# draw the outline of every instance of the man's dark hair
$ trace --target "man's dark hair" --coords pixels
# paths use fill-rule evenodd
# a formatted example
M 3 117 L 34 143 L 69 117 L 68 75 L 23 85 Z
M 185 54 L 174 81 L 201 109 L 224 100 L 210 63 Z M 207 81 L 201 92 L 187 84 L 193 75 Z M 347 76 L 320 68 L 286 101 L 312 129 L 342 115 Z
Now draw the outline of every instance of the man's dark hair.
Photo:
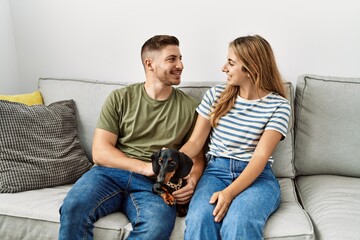
M 144 60 L 144 53 L 150 51 L 156 51 L 160 50 L 169 45 L 174 45 L 179 46 L 179 41 L 175 36 L 165 35 L 155 35 L 146 41 L 143 45 L 141 49 L 141 55 L 142 63 Z

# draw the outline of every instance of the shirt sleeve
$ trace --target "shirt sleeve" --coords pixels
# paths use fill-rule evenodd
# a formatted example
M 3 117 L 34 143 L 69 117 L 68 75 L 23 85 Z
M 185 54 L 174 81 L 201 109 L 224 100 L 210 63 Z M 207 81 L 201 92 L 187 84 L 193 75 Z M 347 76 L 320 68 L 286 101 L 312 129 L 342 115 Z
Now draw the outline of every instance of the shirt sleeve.
M 197 108 L 196 107 L 196 111 L 198 112 L 198 114 L 209 120 L 210 118 L 210 116 L 215 97 L 215 87 L 213 87 L 206 92 L 201 102 Z
M 265 130 L 275 130 L 279 132 L 283 135 L 282 140 L 285 138 L 287 133 L 289 122 L 291 112 L 291 108 L 289 102 L 287 101 L 279 105 L 275 111 L 267 124 L 265 128 Z
M 119 134 L 119 123 L 121 120 L 121 112 L 120 114 L 121 109 L 119 106 L 119 100 L 120 102 L 118 95 L 117 97 L 114 90 L 107 98 L 104 104 L 103 105 L 96 127 L 113 133 L 117 135 Z

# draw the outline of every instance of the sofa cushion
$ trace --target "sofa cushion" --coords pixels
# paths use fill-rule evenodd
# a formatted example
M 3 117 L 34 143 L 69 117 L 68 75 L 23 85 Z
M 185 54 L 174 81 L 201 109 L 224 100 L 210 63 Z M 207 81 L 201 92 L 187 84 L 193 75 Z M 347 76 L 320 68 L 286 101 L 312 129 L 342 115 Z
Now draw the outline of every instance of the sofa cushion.
M 296 110 L 295 147 L 295 163 L 297 175 L 331 174 L 360 177 L 360 163 L 359 165 L 360 147 L 360 78 L 349 78 L 329 77 L 313 75 L 303 75 L 298 78 L 296 93 L 296 101 L 295 106 Z
M 30 240 L 36 239 L 47 240 L 53 240 L 58 239 L 59 227 L 59 209 L 65 196 L 70 189 L 72 185 L 64 185 L 51 188 L 47 188 L 10 194 L 0 194 L 0 233 L 2 240 L 11 240 L 15 239 Z M 94 235 L 94 239 L 110 239 L 117 240 L 122 239 L 123 232 L 122 228 L 129 223 L 127 219 L 121 212 L 114 213 L 102 218 L 95 223 Z
M 272 167 L 274 174 L 278 177 L 284 178 L 286 177 L 291 178 L 295 178 L 294 155 L 294 148 L 293 150 L 294 144 L 294 87 L 290 82 L 286 82 L 285 84 L 291 108 L 291 113 L 288 126 L 288 130 L 287 135 L 285 139 L 279 142 L 273 154 L 274 162 Z
M 39 89 L 43 97 L 44 103 L 47 104 L 65 99 L 73 99 L 76 104 L 76 110 L 78 133 L 86 154 L 91 162 L 92 160 L 92 155 L 91 150 L 94 131 L 102 106 L 108 96 L 113 90 L 126 86 L 128 83 L 105 82 L 77 79 L 40 78 L 39 83 Z
M 59 208 L 71 185 L 65 185 L 51 188 L 47 188 L 11 194 L 0 194 L 0 227 L 1 239 L 45 239 L 57 239 L 59 230 Z M 265 227 L 264 237 L 267 239 L 305 239 L 309 240 L 314 239 L 314 231 L 310 219 L 298 203 L 295 191 L 293 180 L 284 178 L 279 180 L 282 194 L 280 207 L 268 220 Z M 131 224 L 123 213 L 119 212 L 108 215 L 98 220 L 95 224 L 94 235 L 94 239 L 122 239 L 127 236 L 132 229 Z M 175 227 L 170 238 L 172 240 L 182 240 L 185 227 L 184 222 L 185 218 L 176 218 Z
M 0 100 L 0 192 L 12 193 L 22 191 L 66 184 L 73 183 L 86 171 L 92 166 L 85 155 L 77 135 L 75 111 L 75 104 L 72 100 L 57 102 L 48 106 L 42 105 L 38 105 L 28 106 L 24 104 Z
M 64 198 L 72 185 L 65 185 L 56 187 L 29 191 L 12 194 L 0 194 L 0 224 L 1 240 L 11 240 L 15 239 L 30 240 L 36 239 L 47 240 L 53 240 L 58 239 L 59 227 L 59 210 Z M 131 224 L 122 212 L 115 212 L 100 219 L 95 223 L 94 234 L 94 239 L 102 240 L 103 239 L 110 239 L 117 240 L 124 239 L 132 229 Z M 175 228 L 169 240 L 178 240 L 183 239 L 184 225 L 185 218 L 177 218 Z
M 13 102 L 17 102 L 25 104 L 29 106 L 39 104 L 43 104 L 42 96 L 41 95 L 40 91 L 36 90 L 38 91 L 36 91 L 32 93 L 23 94 L 15 95 L 0 95 L 0 100 L 5 100 Z
M 341 239 L 352 240 L 356 240 L 360 238 L 360 179 L 356 178 L 330 175 L 316 175 L 314 176 L 301 176 L 296 178 L 296 185 L 299 192 L 300 200 L 314 223 L 316 239 L 337 240 Z
M 70 189 L 71 185 L 48 188 L 10 194 L 0 194 L 0 227 L 1 239 L 40 239 L 44 240 L 57 239 L 59 231 L 59 209 L 65 196 Z M 298 203 L 293 180 L 287 178 L 279 179 L 281 190 L 281 201 L 280 208 L 270 217 L 265 226 L 265 230 L 264 235 L 265 239 L 292 239 L 294 240 L 305 239 L 309 240 L 314 239 L 314 232 L 312 224 L 307 214 Z M 132 229 L 131 224 L 123 213 L 118 212 L 109 215 L 100 219 L 95 223 L 94 234 L 94 239 L 124 239 Z M 185 224 L 185 218 L 176 218 L 175 227 L 171 235 L 170 240 L 178 240 L 183 239 Z

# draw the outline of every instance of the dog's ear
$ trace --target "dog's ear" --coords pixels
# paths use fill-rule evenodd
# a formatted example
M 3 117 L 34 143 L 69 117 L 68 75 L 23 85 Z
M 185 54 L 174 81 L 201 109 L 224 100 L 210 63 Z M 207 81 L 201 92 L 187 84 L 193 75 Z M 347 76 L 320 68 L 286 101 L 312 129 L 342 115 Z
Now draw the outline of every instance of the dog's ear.
M 158 162 L 158 160 L 160 156 L 161 150 L 158 151 L 153 153 L 151 156 L 152 165 L 153 171 L 155 174 L 156 175 L 158 175 L 160 170 L 160 166 Z
M 187 176 L 190 172 L 193 165 L 193 162 L 191 158 L 185 154 L 181 152 L 178 152 L 179 156 L 179 161 L 180 159 L 179 166 L 176 172 L 176 176 L 179 178 L 183 178 Z

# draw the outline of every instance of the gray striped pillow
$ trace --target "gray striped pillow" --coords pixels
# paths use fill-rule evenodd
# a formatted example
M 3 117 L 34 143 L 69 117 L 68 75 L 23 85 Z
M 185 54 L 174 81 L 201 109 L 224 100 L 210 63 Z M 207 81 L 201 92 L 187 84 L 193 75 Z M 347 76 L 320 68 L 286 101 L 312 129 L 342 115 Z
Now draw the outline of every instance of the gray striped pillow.
M 75 107 L 75 102 L 71 100 L 62 101 L 53 103 L 48 106 L 42 105 L 37 105 L 29 106 L 19 103 L 0 100 L 0 193 L 11 193 L 61 185 L 73 183 L 84 173 L 91 168 L 91 164 L 86 156 L 79 139 L 76 124 Z

